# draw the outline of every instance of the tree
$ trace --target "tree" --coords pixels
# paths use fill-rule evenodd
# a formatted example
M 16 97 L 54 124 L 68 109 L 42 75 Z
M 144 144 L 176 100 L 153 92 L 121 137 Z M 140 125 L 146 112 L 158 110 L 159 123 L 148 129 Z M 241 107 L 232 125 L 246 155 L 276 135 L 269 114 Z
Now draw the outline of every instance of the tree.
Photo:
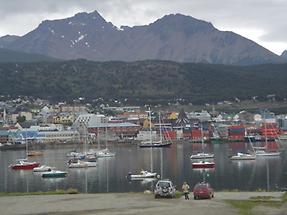
M 22 123 L 26 121 L 26 117 L 24 116 L 19 115 L 17 118 L 16 118 L 18 123 Z

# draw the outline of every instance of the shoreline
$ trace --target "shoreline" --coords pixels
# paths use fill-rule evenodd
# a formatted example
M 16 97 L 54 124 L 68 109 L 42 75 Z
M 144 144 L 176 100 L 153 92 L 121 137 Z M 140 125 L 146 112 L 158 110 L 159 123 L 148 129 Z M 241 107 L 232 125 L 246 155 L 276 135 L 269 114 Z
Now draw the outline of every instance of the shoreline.
M 71 148 L 72 146 L 77 147 L 81 146 L 84 144 L 80 142 L 48 142 L 46 143 L 29 143 L 29 148 L 32 150 L 42 150 L 46 149 L 63 148 Z M 26 148 L 26 144 L 13 144 L 9 145 L 4 145 L 0 146 L 0 151 L 15 150 L 25 150 Z M 138 143 L 136 140 L 132 141 L 126 140 L 128 141 L 108 141 L 108 144 L 120 144 L 124 145 L 127 144 L 134 145 Z M 89 144 L 89 146 L 97 146 L 97 143 L 91 143 L 93 144 Z M 102 141 L 101 143 L 101 147 L 103 145 Z

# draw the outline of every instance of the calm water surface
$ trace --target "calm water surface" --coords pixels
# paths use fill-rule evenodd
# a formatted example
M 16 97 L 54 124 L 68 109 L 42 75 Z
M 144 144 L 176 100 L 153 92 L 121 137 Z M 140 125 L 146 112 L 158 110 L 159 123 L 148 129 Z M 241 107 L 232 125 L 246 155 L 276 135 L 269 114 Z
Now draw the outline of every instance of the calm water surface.
M 140 148 L 135 145 L 119 145 L 115 144 L 108 146 L 112 151 L 116 152 L 116 156 L 112 158 L 98 158 L 98 166 L 85 169 L 71 169 L 67 168 L 67 163 L 68 159 L 66 155 L 72 148 L 46 149 L 43 156 L 33 158 L 30 160 L 36 160 L 43 164 L 57 167 L 57 169 L 69 172 L 66 178 L 48 179 L 43 179 L 40 174 L 33 173 L 32 171 L 14 170 L 7 167 L 17 159 L 25 157 L 25 151 L 0 151 L 0 192 L 24 192 L 43 191 L 61 189 L 75 188 L 82 192 L 92 193 L 103 192 L 127 192 L 142 191 L 151 187 L 155 184 L 155 181 L 128 181 L 125 176 L 130 172 L 136 173 L 143 169 L 150 170 L 151 168 L 164 178 L 170 178 L 179 189 L 184 181 L 188 181 L 191 186 L 205 178 L 217 190 L 229 189 L 248 190 L 264 189 L 267 190 L 274 190 L 276 186 L 287 187 L 287 152 L 286 154 L 287 143 L 282 144 L 283 150 L 280 157 L 258 158 L 253 161 L 230 161 L 228 156 L 239 152 L 244 152 L 249 148 L 248 143 L 234 143 L 210 145 L 206 145 L 206 151 L 215 152 L 215 169 L 209 170 L 194 170 L 191 165 L 190 155 L 201 150 L 201 144 L 182 143 L 174 144 L 169 148 Z M 152 155 L 153 165 L 151 165 L 151 153 Z M 79 151 L 83 148 L 79 147 Z

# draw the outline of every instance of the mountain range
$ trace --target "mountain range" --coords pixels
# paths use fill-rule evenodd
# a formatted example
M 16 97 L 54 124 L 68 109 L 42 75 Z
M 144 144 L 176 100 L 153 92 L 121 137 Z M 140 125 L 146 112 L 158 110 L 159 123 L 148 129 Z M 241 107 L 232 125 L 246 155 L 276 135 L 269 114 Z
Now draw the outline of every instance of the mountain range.
M 244 65 L 272 63 L 283 63 L 287 61 L 284 58 L 279 56 L 250 40 L 232 32 L 218 30 L 211 23 L 180 14 L 173 14 L 165 16 L 148 25 L 130 27 L 124 26 L 119 28 L 108 22 L 96 11 L 89 13 L 79 13 L 72 17 L 58 20 L 44 21 L 34 30 L 21 37 L 13 36 L 8 36 L 0 38 L 0 47 L 17 51 L 23 51 L 27 53 L 35 53 L 49 56 L 61 59 L 77 59 L 81 58 L 96 61 L 131 61 L 146 60 L 150 59 L 155 60 L 167 60 L 179 62 L 207 63 L 218 64 Z

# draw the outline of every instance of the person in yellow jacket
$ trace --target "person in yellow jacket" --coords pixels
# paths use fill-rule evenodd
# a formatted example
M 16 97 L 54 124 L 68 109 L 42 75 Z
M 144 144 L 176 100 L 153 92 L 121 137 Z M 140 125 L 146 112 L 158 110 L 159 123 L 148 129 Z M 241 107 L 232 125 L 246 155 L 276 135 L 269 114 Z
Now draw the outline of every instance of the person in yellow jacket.
M 190 188 L 188 184 L 186 183 L 188 182 L 184 182 L 182 186 L 182 192 L 184 193 L 185 199 L 185 200 L 189 200 L 189 190 Z

